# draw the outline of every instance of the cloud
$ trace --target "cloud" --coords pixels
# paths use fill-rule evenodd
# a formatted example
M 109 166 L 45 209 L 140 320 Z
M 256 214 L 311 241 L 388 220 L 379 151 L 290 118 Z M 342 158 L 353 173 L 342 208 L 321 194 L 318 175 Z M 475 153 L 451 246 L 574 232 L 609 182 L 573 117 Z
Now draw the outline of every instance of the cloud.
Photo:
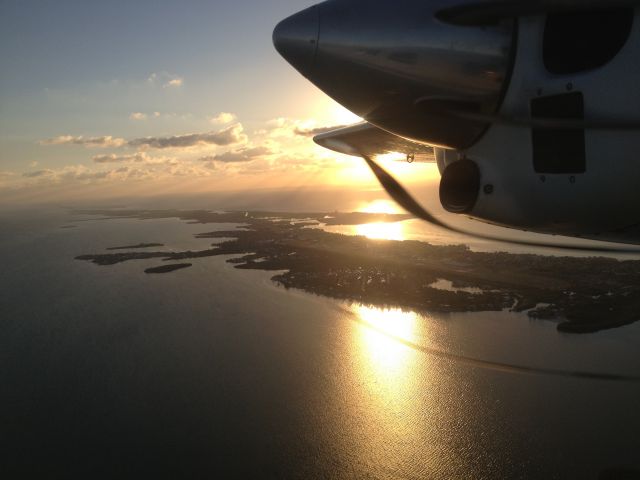
M 160 137 L 148 137 L 135 139 L 128 142 L 128 146 L 139 147 L 148 147 L 160 149 L 171 148 L 187 148 L 202 145 L 212 145 L 225 146 L 239 143 L 246 142 L 247 138 L 241 124 L 236 124 L 216 132 L 196 133 L 176 136 Z
M 140 112 L 133 112 L 135 113 L 131 113 L 129 118 L 132 120 L 141 121 L 146 120 L 147 118 L 147 114 Z
M 205 157 L 200 160 L 202 161 L 216 161 L 226 163 L 235 163 L 248 162 L 263 156 L 272 154 L 271 150 L 266 147 L 256 147 L 252 148 L 245 148 L 234 151 L 230 151 L 210 157 Z
M 155 165 L 175 165 L 179 163 L 176 158 L 168 157 L 153 157 L 144 152 L 136 152 L 135 154 L 125 155 L 117 155 L 113 154 L 105 155 L 99 155 L 92 157 L 92 162 L 99 164 L 128 163 L 144 164 L 148 166 Z
M 23 177 L 33 179 L 37 179 L 42 182 L 55 183 L 65 180 L 88 180 L 104 178 L 106 177 L 108 172 L 94 172 L 82 165 L 78 165 L 74 166 L 67 166 L 59 170 L 55 170 L 47 169 L 30 172 L 26 172 L 22 174 Z
M 214 161 L 209 161 L 204 164 L 204 167 L 211 170 L 215 170 L 217 168 Z
M 278 119 L 273 119 L 267 122 L 264 129 L 255 133 L 262 134 L 268 134 L 268 136 L 273 138 L 278 137 L 291 137 L 295 136 L 293 132 L 298 127 L 298 123 L 288 119 L 284 118 L 276 118 Z
M 293 139 L 297 137 L 310 137 L 347 126 L 348 125 L 325 126 L 318 126 L 314 120 L 296 120 L 285 118 L 277 118 L 266 122 L 265 129 L 256 133 L 269 135 L 267 136 L 271 138 L 284 138 Z
M 94 163 L 112 163 L 135 162 L 142 162 L 148 160 L 149 158 L 144 152 L 140 152 L 135 154 L 129 155 L 117 155 L 113 154 L 105 155 L 98 155 L 91 158 Z
M 159 149 L 172 148 L 186 148 L 205 145 L 227 146 L 246 142 L 248 139 L 241 124 L 238 123 L 218 131 L 161 137 L 149 137 L 139 138 L 128 141 L 124 139 L 110 136 L 94 137 L 89 137 L 65 135 L 39 141 L 40 145 L 76 145 L 88 147 L 107 148 L 126 146 L 133 147 L 147 147 Z M 94 157 L 100 160 L 93 160 L 98 163 L 107 163 L 116 162 L 115 158 L 125 159 L 125 156 L 103 155 Z
M 335 130 L 347 127 L 349 125 L 338 125 L 334 126 L 311 128 L 307 128 L 295 127 L 293 130 L 295 134 L 299 136 L 312 137 L 321 134 L 329 132 Z
M 173 74 L 172 74 L 165 71 L 161 72 L 155 72 L 150 74 L 147 80 L 149 84 L 154 86 L 160 84 L 164 88 L 177 88 L 181 87 L 184 83 L 184 78 L 177 75 Z
M 165 83 L 163 86 L 165 88 L 177 87 L 181 87 L 184 83 L 184 79 L 177 77 L 179 78 L 174 78 Z
M 44 170 L 23 173 L 22 176 L 31 180 L 27 185 L 62 185 L 74 183 L 92 184 L 98 182 L 104 182 L 130 180 L 152 180 L 174 176 L 186 176 L 191 173 L 195 176 L 210 176 L 210 171 L 203 168 L 199 170 L 193 168 L 188 165 L 184 166 L 172 160 L 158 162 L 134 163 L 112 169 L 93 170 L 83 165 L 69 165 L 57 170 Z
M 126 144 L 125 140 L 121 138 L 115 138 L 111 136 L 91 137 L 64 135 L 43 140 L 39 143 L 42 145 L 75 145 L 84 146 L 90 148 L 104 148 L 119 147 Z
M 214 156 L 206 156 L 198 158 L 198 161 L 203 162 L 210 162 L 208 163 L 214 162 L 216 157 Z
M 76 181 L 102 180 L 110 178 L 113 172 L 111 171 L 98 171 L 96 172 L 89 170 L 85 167 L 81 166 L 75 167 L 67 167 L 61 171 L 56 173 L 57 180 Z
M 144 121 L 152 119 L 162 119 L 160 118 L 169 119 L 187 119 L 193 116 L 190 114 L 184 114 L 180 115 L 175 113 L 165 113 L 157 111 L 147 113 L 143 112 L 134 112 L 130 114 L 129 119 L 137 121 Z
M 55 173 L 53 170 L 45 169 L 46 170 L 41 170 L 30 172 L 26 172 L 22 174 L 23 177 L 28 178 L 33 178 L 46 177 L 55 175 Z
M 217 115 L 218 116 L 212 117 L 210 117 L 210 122 L 214 124 L 224 125 L 233 122 L 237 118 L 235 114 L 226 112 L 222 112 Z
M 71 165 L 54 172 L 54 175 L 47 179 L 51 182 L 61 184 L 79 182 L 87 184 L 108 181 L 119 181 L 129 179 L 139 179 L 143 178 L 150 179 L 154 178 L 152 169 L 129 166 L 120 167 L 112 170 L 102 170 L 94 171 L 82 165 Z

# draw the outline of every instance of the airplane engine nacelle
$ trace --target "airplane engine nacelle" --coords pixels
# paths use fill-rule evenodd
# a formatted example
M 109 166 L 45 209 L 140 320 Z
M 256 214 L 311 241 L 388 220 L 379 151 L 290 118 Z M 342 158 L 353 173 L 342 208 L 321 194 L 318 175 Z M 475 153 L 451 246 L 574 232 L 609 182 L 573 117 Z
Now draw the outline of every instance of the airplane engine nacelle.
M 442 171 L 441 202 L 448 211 L 467 215 L 494 224 L 541 232 L 617 240 L 640 236 L 640 88 L 640 22 L 635 11 L 629 7 L 608 10 L 525 17 L 519 20 L 516 58 L 509 87 L 499 111 L 500 118 L 522 120 L 494 124 L 478 142 L 463 152 L 446 152 L 439 163 Z M 544 127 L 555 120 L 576 123 L 572 128 Z M 458 161 L 474 164 L 476 168 L 455 169 Z
M 640 27 L 638 3 L 625 0 L 542 0 L 533 2 L 478 0 L 329 0 L 284 20 L 274 30 L 274 43 L 282 55 L 307 78 L 334 99 L 375 126 L 400 137 L 433 146 L 442 178 L 439 195 L 445 209 L 491 223 L 531 231 L 619 240 L 640 239 Z
M 279 52 L 308 79 L 338 102 L 376 126 L 402 137 L 451 148 L 466 148 L 474 144 L 490 126 L 484 121 L 454 119 L 438 114 L 443 105 L 461 105 L 483 113 L 495 113 L 507 88 L 514 45 L 514 22 L 510 20 L 487 28 L 471 28 L 446 24 L 435 17 L 436 12 L 451 4 L 451 0 L 382 0 L 373 2 L 369 0 L 329 0 L 292 16 L 281 22 L 274 31 L 274 43 Z

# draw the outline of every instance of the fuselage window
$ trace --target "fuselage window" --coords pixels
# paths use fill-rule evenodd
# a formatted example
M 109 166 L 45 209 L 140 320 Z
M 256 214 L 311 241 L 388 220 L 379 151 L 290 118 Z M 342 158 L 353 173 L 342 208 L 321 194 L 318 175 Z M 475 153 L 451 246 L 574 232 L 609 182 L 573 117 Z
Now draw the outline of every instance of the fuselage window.
M 573 74 L 602 67 L 616 56 L 621 50 L 629 38 L 633 24 L 634 12 L 633 8 L 623 8 L 607 10 L 550 14 L 547 19 L 544 35 L 543 54 L 545 67 L 550 73 L 559 74 Z

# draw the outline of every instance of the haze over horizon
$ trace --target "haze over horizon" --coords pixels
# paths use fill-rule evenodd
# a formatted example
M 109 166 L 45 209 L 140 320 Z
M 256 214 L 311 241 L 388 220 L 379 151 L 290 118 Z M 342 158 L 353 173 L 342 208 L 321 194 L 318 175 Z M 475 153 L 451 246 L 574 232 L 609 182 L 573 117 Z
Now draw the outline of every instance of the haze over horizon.
M 360 159 L 331 153 L 312 143 L 313 129 L 358 122 L 358 118 L 323 94 L 282 60 L 270 42 L 272 30 L 279 20 L 315 2 L 306 0 L 275 0 L 266 9 L 256 0 L 234 2 L 196 1 L 185 4 L 163 1 L 90 3 L 73 0 L 62 2 L 3 2 L 0 6 L 0 54 L 4 62 L 0 74 L 0 197 L 5 205 L 68 201 L 98 201 L 124 197 L 131 198 L 284 188 L 293 189 L 340 186 L 372 188 L 377 184 Z M 406 181 L 414 182 L 436 177 L 435 165 L 404 165 L 395 163 L 390 167 Z M 249 14 L 260 8 L 261 15 Z

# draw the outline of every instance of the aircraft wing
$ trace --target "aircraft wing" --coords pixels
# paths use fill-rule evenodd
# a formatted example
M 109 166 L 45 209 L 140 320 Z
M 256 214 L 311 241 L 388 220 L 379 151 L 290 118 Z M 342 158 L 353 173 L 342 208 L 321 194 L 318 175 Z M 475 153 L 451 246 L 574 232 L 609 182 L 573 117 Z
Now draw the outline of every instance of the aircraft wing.
M 317 135 L 313 139 L 315 143 L 328 149 L 341 153 L 356 156 L 366 155 L 371 157 L 394 152 L 405 154 L 409 161 L 424 162 L 428 163 L 435 162 L 435 155 L 433 147 L 411 141 L 385 131 L 365 122 L 351 126 L 341 128 Z

